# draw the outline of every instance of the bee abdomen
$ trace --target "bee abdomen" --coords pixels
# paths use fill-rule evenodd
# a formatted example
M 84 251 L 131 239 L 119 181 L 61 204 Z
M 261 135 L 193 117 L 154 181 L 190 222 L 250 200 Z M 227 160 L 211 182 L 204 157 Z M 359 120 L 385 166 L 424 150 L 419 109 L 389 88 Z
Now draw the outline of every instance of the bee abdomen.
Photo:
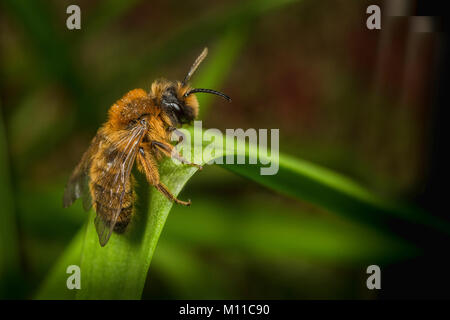
M 104 187 L 94 182 L 91 186 L 92 191 L 93 191 L 95 208 L 96 212 L 107 225 L 111 225 L 117 212 L 120 211 L 114 226 L 114 231 L 118 233 L 123 233 L 131 220 L 133 213 L 133 203 L 134 195 L 132 189 L 126 191 L 123 196 L 112 192 L 104 192 Z M 107 194 L 109 197 L 101 197 L 102 194 Z M 118 200 L 123 197 L 121 202 Z
M 122 196 L 121 193 L 118 193 L 112 190 L 110 190 L 105 193 L 105 187 L 99 184 L 94 182 L 92 185 L 93 187 L 93 195 L 96 200 L 100 199 L 104 200 L 106 200 L 102 198 L 102 195 L 107 194 L 111 199 L 112 200 L 118 200 Z M 128 190 L 125 190 L 125 195 L 124 193 L 122 203 L 126 203 L 128 199 L 127 197 L 132 196 L 132 191 L 130 187 Z
M 119 216 L 114 228 L 114 231 L 118 233 L 123 233 L 126 229 L 128 225 L 131 220 L 133 211 L 133 205 L 130 205 L 130 206 L 122 208 Z

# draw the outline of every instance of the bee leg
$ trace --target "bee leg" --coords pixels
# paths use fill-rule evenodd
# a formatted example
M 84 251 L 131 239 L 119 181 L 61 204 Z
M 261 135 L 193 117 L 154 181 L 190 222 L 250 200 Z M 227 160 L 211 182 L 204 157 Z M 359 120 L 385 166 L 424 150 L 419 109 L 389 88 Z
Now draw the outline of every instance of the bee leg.
M 168 190 L 166 186 L 161 183 L 160 183 L 154 187 L 170 200 L 176 203 L 186 206 L 190 206 L 191 202 L 190 200 L 186 201 L 183 201 L 178 199 Z
M 167 198 L 171 201 L 175 202 L 182 205 L 188 206 L 191 204 L 190 200 L 186 202 L 178 199 L 168 190 L 166 186 L 162 184 L 159 180 L 159 174 L 157 170 L 156 171 L 156 166 L 151 156 L 147 153 L 145 153 L 144 149 L 140 146 L 138 157 L 138 169 L 144 172 L 146 176 L 148 182 L 153 186 Z
M 183 158 L 173 146 L 171 145 L 156 141 L 152 141 L 151 143 L 152 147 L 154 146 L 160 150 L 168 156 L 172 158 L 174 158 L 180 161 L 181 163 L 196 167 L 200 170 L 204 169 L 201 165 L 193 163 Z
M 178 140 L 177 144 L 182 142 L 185 138 L 184 134 L 175 127 L 172 127 L 172 126 L 168 128 L 168 131 L 171 132 L 175 132 L 178 136 Z

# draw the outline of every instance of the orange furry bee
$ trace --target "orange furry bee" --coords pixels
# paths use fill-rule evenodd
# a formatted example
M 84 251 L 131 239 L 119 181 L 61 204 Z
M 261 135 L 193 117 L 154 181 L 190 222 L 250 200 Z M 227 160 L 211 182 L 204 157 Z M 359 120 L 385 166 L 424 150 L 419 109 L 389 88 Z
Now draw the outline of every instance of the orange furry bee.
M 63 206 L 68 207 L 78 198 L 83 197 L 83 206 L 88 211 L 92 205 L 96 212 L 95 225 L 101 246 L 105 246 L 113 231 L 123 234 L 132 217 L 134 198 L 132 168 L 136 162 L 138 170 L 144 173 L 149 183 L 170 200 L 183 205 L 190 205 L 190 201 L 183 201 L 176 198 L 165 185 L 160 182 L 157 162 L 164 156 L 176 158 L 183 163 L 201 168 L 201 166 L 190 162 L 182 157 L 170 142 L 170 136 L 174 131 L 178 133 L 181 141 L 183 135 L 176 129 L 183 124 L 192 122 L 197 117 L 199 105 L 195 93 L 205 92 L 218 95 L 230 101 L 229 97 L 222 93 L 214 90 L 206 89 L 191 88 L 188 83 L 192 75 L 207 55 L 207 47 L 195 61 L 183 81 L 158 80 L 153 83 L 149 94 L 141 89 L 133 89 L 115 103 L 108 111 L 108 120 L 98 131 L 87 151 L 83 155 L 81 160 L 74 170 L 66 187 L 63 199 Z

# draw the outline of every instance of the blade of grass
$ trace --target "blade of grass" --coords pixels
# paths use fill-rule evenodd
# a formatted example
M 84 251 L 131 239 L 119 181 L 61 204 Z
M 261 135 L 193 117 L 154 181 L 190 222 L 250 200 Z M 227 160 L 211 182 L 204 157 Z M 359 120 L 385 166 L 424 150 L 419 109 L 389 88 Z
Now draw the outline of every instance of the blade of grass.
M 387 236 L 372 228 L 343 219 L 325 219 L 321 216 L 314 215 L 304 209 L 290 208 L 279 203 L 274 203 L 272 198 L 265 196 L 258 197 L 252 201 L 230 201 L 230 197 L 223 199 L 197 199 L 193 206 L 192 212 L 185 212 L 184 208 L 175 206 L 172 210 L 171 217 L 165 228 L 164 237 L 160 240 L 181 245 L 187 244 L 191 247 L 200 247 L 218 251 L 257 257 L 266 260 L 284 260 L 289 259 L 303 261 L 307 260 L 344 265 L 377 261 L 377 263 L 389 263 L 407 258 L 415 255 L 419 252 L 411 245 L 393 235 Z M 284 214 L 293 210 L 296 214 Z
M 396 234 L 417 245 L 430 248 L 436 243 L 447 240 L 450 235 L 450 222 L 432 215 L 417 208 L 377 196 L 362 186 L 342 175 L 326 168 L 314 164 L 304 160 L 294 158 L 280 153 L 279 159 L 269 159 L 260 155 L 257 146 L 250 147 L 245 141 L 237 141 L 232 150 L 226 150 L 226 137 L 224 137 L 222 154 L 216 154 L 217 159 L 222 156 L 223 167 L 229 170 L 283 194 L 315 204 L 332 212 L 347 216 L 354 220 L 375 226 L 384 231 Z M 258 159 L 265 163 L 269 160 L 272 166 L 275 164 L 280 168 L 276 175 L 260 175 L 261 166 L 249 164 L 248 158 Z M 226 154 L 239 154 L 239 144 L 248 160 L 243 165 L 226 164 Z M 213 141 L 212 137 L 205 133 L 206 141 Z M 194 135 L 194 128 L 189 131 Z
M 140 298 L 152 257 L 158 240 L 172 204 L 152 187 L 150 191 L 150 206 L 148 211 L 148 186 L 141 175 L 137 190 L 138 200 L 134 222 L 127 234 L 120 236 L 114 234 L 105 248 L 100 247 L 93 222 L 94 214 L 91 214 L 87 229 L 81 261 L 81 269 L 83 273 L 83 287 L 77 294 L 77 299 L 136 299 Z M 378 198 L 353 182 L 333 172 L 315 165 L 281 155 L 279 164 L 280 168 L 279 174 L 272 176 L 259 176 L 259 166 L 227 165 L 225 167 L 280 192 L 302 199 L 310 201 L 341 213 L 348 211 L 352 214 L 358 214 L 362 216 L 397 214 L 391 212 L 387 202 Z M 161 164 L 160 171 L 162 180 L 176 196 L 185 184 L 194 173 L 196 169 L 191 167 L 175 165 L 169 158 Z M 223 154 L 217 154 L 202 160 L 206 162 L 217 157 L 225 156 L 228 150 L 223 150 Z M 315 236 L 304 234 L 304 241 L 312 241 L 317 240 Z M 284 244 L 295 242 L 299 239 L 295 237 L 289 240 Z M 257 154 L 246 153 L 248 164 L 248 157 L 257 157 Z M 421 223 L 429 223 L 426 219 L 421 219 Z M 258 227 L 253 231 L 258 234 Z M 196 154 L 197 160 L 200 154 Z
M 82 253 L 80 266 L 84 276 L 84 285 L 77 293 L 77 299 L 139 299 L 142 293 L 150 263 L 158 240 L 172 205 L 168 200 L 153 188 L 148 192 L 148 185 L 143 175 L 137 174 L 138 184 L 136 189 L 137 201 L 134 223 L 130 226 L 128 232 L 122 236 L 112 235 L 106 247 L 100 247 L 97 234 L 93 223 L 94 213 L 91 213 L 84 242 L 84 249 Z M 197 169 L 177 166 L 169 161 L 165 161 L 160 168 L 162 182 L 170 189 L 176 197 L 184 185 Z M 149 199 L 151 204 L 149 209 Z

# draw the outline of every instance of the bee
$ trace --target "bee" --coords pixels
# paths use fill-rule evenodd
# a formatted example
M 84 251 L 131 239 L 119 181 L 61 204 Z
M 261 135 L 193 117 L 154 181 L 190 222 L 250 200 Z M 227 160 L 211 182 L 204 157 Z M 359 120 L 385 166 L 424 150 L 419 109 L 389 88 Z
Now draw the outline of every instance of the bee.
M 142 89 L 131 90 L 109 108 L 107 121 L 100 127 L 87 150 L 74 170 L 66 186 L 63 198 L 63 206 L 67 207 L 82 196 L 84 209 L 89 211 L 92 206 L 96 212 L 95 225 L 101 247 L 105 246 L 113 231 L 120 234 L 125 231 L 132 218 L 135 195 L 133 187 L 134 178 L 131 172 L 134 165 L 144 174 L 149 184 L 154 187 L 172 202 L 187 206 L 192 202 L 177 199 L 160 180 L 157 163 L 164 157 L 174 157 L 183 164 L 203 168 L 199 165 L 192 163 L 181 156 L 171 142 L 171 135 L 175 132 L 179 137 L 178 143 L 182 141 L 182 135 L 178 128 L 187 123 L 191 123 L 198 116 L 199 104 L 195 93 L 208 93 L 218 95 L 231 102 L 228 96 L 220 92 L 210 89 L 192 88 L 188 83 L 193 74 L 207 55 L 206 47 L 195 61 L 183 81 L 156 80 L 148 93 Z

